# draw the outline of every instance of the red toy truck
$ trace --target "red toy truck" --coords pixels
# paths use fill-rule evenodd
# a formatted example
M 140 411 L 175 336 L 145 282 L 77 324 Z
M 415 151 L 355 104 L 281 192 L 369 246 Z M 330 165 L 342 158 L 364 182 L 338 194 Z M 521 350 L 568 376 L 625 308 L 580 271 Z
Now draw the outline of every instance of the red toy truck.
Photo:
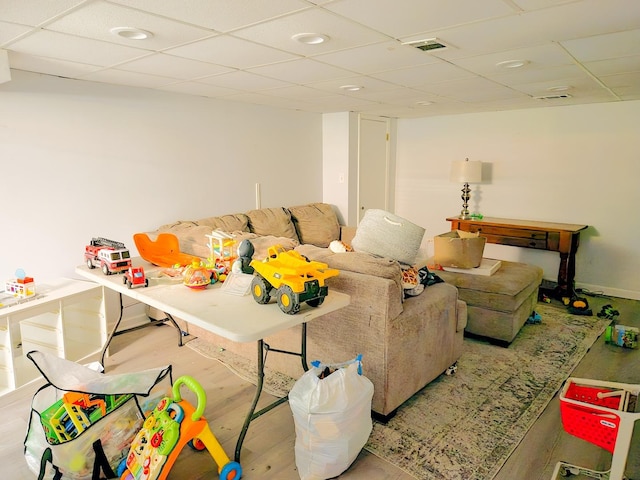
M 129 289 L 140 286 L 148 287 L 148 280 L 145 276 L 143 267 L 130 267 L 125 273 L 123 279 L 123 283 L 127 285 Z
M 105 275 L 109 275 L 113 273 L 121 273 L 127 271 L 131 266 L 131 262 L 130 253 L 123 243 L 110 240 L 100 237 L 94 237 L 89 244 L 85 248 L 84 256 L 87 267 L 91 269 L 99 267 Z

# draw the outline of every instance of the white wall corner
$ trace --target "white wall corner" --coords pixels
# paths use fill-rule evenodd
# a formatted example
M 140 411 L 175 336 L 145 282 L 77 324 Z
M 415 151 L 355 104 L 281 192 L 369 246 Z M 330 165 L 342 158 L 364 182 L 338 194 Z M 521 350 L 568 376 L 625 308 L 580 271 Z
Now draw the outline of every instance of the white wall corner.
M 11 76 L 9 64 L 8 51 L 0 49 L 0 84 L 7 82 L 11 80 Z

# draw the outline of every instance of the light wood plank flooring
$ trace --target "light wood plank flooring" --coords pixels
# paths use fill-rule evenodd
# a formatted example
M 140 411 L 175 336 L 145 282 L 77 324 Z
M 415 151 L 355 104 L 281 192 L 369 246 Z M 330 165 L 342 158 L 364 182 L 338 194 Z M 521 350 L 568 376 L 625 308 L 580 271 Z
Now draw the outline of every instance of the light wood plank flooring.
M 204 358 L 189 348 L 177 346 L 175 330 L 168 325 L 152 327 L 115 337 L 106 370 L 115 373 L 141 370 L 168 364 L 173 365 L 174 379 L 182 375 L 193 375 L 207 391 L 208 400 L 205 414 L 214 433 L 229 456 L 233 457 L 236 439 L 255 388 L 236 376 L 216 361 Z M 555 398 L 510 457 L 495 480 L 550 480 L 556 461 L 565 460 L 587 467 L 607 469 L 611 456 L 599 448 L 566 434 L 561 427 L 558 399 Z M 241 461 L 245 480 L 299 480 L 295 465 L 294 447 L 295 437 L 293 418 L 287 403 L 283 404 L 252 423 L 245 441 Z M 26 430 L 31 396 L 42 382 L 36 382 L 0 398 L 0 410 L 3 414 L 0 439 L 0 462 L 3 478 L 14 480 L 33 479 L 24 462 L 22 444 Z M 592 348 L 574 372 L 575 376 L 640 384 L 640 350 L 628 350 L 605 344 L 601 337 Z M 409 480 L 413 478 L 385 461 L 363 451 L 351 467 L 338 478 L 347 480 Z M 209 480 L 218 478 L 215 462 L 206 452 L 195 452 L 184 449 L 172 471 L 169 479 Z M 604 303 L 612 303 L 621 313 L 618 323 L 640 327 L 640 302 L 611 298 L 588 298 L 595 315 Z M 632 479 L 640 479 L 640 458 L 629 461 L 628 475 Z M 263 404 L 274 398 L 264 394 Z M 635 457 L 640 457 L 637 449 Z

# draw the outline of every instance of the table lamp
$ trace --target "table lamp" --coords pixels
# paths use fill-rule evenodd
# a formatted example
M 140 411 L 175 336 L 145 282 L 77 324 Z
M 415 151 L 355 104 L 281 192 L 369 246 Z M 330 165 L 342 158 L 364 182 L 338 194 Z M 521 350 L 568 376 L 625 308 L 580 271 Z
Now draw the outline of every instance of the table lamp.
M 470 198 L 470 192 L 469 183 L 480 183 L 482 179 L 482 162 L 478 161 L 471 161 L 467 158 L 463 161 L 456 161 L 452 162 L 450 177 L 451 182 L 465 183 L 462 192 L 463 208 L 458 218 L 463 219 L 467 219 L 471 218 L 468 209 L 468 202 Z

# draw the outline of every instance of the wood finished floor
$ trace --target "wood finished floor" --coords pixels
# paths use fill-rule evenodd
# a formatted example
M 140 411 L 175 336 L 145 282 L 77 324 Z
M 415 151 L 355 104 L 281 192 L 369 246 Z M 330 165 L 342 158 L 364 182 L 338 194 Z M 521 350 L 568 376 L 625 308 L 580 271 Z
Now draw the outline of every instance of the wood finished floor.
M 171 326 L 156 326 L 116 337 L 106 365 L 109 373 L 136 371 L 168 364 L 173 366 L 174 378 L 188 374 L 196 378 L 206 390 L 208 398 L 205 414 L 214 433 L 229 456 L 233 457 L 235 442 L 253 395 L 254 387 L 237 377 L 216 361 L 204 358 L 189 348 L 177 346 L 175 331 Z M 494 480 L 550 480 L 556 461 L 566 460 L 582 466 L 599 469 L 608 469 L 611 456 L 599 448 L 565 433 L 561 426 L 558 401 L 556 396 L 507 461 Z M 295 436 L 293 419 L 288 404 L 283 404 L 252 423 L 245 441 L 241 459 L 245 480 L 299 480 L 295 464 L 294 448 Z M 0 410 L 3 414 L 0 441 L 0 462 L 3 478 L 14 480 L 33 479 L 24 461 L 22 444 L 26 430 L 31 396 L 42 382 L 36 382 L 0 398 Z M 601 337 L 574 371 L 573 376 L 640 384 L 640 350 L 629 350 L 605 344 Z M 338 478 L 346 480 L 412 480 L 411 476 L 383 460 L 363 451 L 351 467 Z M 217 468 L 212 458 L 205 452 L 194 452 L 185 448 L 168 477 L 173 480 L 218 479 Z M 611 298 L 588 298 L 595 315 L 605 303 L 611 303 L 621 312 L 617 323 L 640 327 L 640 302 Z M 635 454 L 629 461 L 627 473 L 630 479 L 640 480 L 640 449 L 634 448 Z M 262 403 L 268 402 L 274 398 L 264 393 Z

